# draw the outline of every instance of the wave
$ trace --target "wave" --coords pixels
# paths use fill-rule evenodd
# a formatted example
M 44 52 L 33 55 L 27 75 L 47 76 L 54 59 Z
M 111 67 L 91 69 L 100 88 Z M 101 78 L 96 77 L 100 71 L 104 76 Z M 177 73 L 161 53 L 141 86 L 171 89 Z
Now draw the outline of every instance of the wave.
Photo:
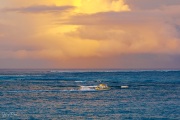
M 100 72 L 104 73 L 102 72 L 106 73 L 119 72 L 180 72 L 180 70 L 174 70 L 168 69 L 170 70 L 166 69 L 168 70 L 148 70 L 144 69 L 143 71 L 143 69 L 141 70 L 137 69 L 139 70 L 52 70 L 48 72 L 55 73 L 86 73 L 95 72 L 102 73 Z
M 34 77 L 39 76 L 43 76 L 41 75 L 0 75 L 0 77 L 31 77 L 36 76 Z
M 95 88 L 98 86 L 80 86 L 79 90 L 82 91 L 95 91 Z
M 85 82 L 87 81 L 76 81 L 74 82 L 79 83 Z
M 88 88 L 84 89 L 77 89 L 63 90 L 20 90 L 6 91 L 1 91 L 3 94 L 3 92 L 6 93 L 35 93 L 48 92 L 73 92 L 78 91 L 76 92 L 81 91 L 95 91 L 95 89 L 91 89 Z

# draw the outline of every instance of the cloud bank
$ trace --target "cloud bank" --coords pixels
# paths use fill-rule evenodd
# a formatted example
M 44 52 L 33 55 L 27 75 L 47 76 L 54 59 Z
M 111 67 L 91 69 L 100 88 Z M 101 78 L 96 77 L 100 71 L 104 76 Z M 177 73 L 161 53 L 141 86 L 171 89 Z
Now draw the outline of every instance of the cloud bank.
M 61 12 L 69 10 L 75 8 L 72 6 L 50 6 L 41 5 L 37 6 L 33 6 L 18 8 L 14 8 L 4 9 L 4 11 L 9 12 L 15 12 L 30 13 L 37 13 L 52 12 Z
M 8 2 L 4 2 L 4 5 L 0 5 L 1 10 L 0 39 L 0 53 L 1 67 L 10 67 L 10 60 L 13 64 L 11 66 L 17 67 L 22 62 L 21 68 L 30 67 L 30 63 L 33 67 L 39 64 L 39 67 L 50 68 L 50 67 L 67 68 L 180 68 L 180 64 L 176 61 L 180 61 L 180 33 L 180 16 L 178 11 L 180 10 L 180 4 L 178 0 L 156 0 L 158 1 L 140 0 L 135 1 L 133 0 L 78 0 L 61 1 L 57 0 L 47 1 L 31 1 L 23 2 L 19 0 L 14 0 L 14 7 Z M 42 64 L 38 63 L 42 60 Z

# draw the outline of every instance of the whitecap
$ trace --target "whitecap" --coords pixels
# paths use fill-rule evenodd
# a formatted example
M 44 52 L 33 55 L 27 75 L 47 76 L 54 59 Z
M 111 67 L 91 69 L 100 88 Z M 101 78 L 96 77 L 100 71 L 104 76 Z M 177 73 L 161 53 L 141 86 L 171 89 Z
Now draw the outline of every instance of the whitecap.
M 80 86 L 79 90 L 82 91 L 95 91 L 95 88 L 98 86 Z
M 120 87 L 124 89 L 129 88 L 129 86 L 122 86 Z
M 86 81 L 76 81 L 74 82 L 81 83 Z

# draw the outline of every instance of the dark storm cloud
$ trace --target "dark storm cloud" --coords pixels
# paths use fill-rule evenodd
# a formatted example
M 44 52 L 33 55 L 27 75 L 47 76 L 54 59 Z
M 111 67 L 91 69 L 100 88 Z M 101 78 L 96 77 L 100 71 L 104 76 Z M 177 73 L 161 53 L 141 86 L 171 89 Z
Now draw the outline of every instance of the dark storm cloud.
M 143 10 L 152 9 L 157 9 L 163 6 L 169 6 L 176 5 L 180 5 L 180 0 L 126 0 L 126 2 L 130 7 L 132 9 L 145 9 Z
M 50 6 L 41 5 L 37 6 L 33 6 L 18 8 L 8 8 L 4 9 L 4 11 L 15 12 L 30 13 L 45 13 L 58 12 L 62 12 L 75 8 L 72 6 Z

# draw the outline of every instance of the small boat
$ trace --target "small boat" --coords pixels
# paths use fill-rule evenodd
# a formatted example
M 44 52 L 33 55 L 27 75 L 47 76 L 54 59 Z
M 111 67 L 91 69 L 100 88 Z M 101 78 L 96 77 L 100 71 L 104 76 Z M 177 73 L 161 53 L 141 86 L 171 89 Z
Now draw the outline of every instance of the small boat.
M 83 91 L 87 91 L 98 90 L 109 90 L 111 88 L 109 87 L 105 84 L 100 84 L 96 86 L 80 86 L 79 90 Z
M 105 84 L 100 84 L 96 87 L 94 88 L 97 90 L 109 90 L 111 88 L 109 87 Z

